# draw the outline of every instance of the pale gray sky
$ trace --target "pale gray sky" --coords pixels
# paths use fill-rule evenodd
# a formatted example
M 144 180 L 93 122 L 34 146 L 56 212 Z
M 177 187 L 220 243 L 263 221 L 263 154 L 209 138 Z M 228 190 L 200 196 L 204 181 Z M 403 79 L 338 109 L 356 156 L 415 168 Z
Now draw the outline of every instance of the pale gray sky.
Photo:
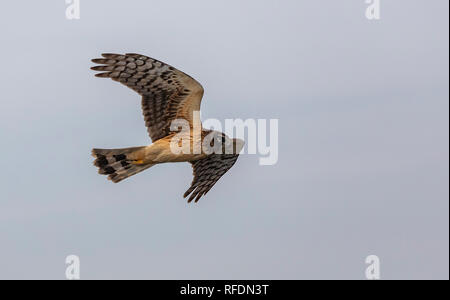
M 51 1 L 8 1 L 3 3 L 0 17 L 2 70 L 1 79 L 0 139 L 2 146 L 0 202 L 0 279 L 65 279 L 65 256 L 75 254 L 81 258 L 81 277 L 85 279 L 364 279 L 365 257 L 373 253 L 381 258 L 381 276 L 385 279 L 449 279 L 449 176 L 448 0 L 413 0 L 381 1 L 381 21 L 368 21 L 365 17 L 365 0 L 219 1 L 133 1 L 81 0 L 81 20 L 65 20 L 65 0 Z M 198 205 L 188 205 L 182 196 L 192 180 L 189 163 L 157 166 L 116 185 L 97 174 L 90 155 L 91 147 L 114 148 L 149 144 L 137 94 L 118 83 L 93 77 L 90 60 L 103 52 L 138 52 L 164 61 L 195 77 L 206 88 L 201 110 L 203 118 L 279 118 L 279 162 L 273 166 L 259 166 L 257 156 L 244 155 Z

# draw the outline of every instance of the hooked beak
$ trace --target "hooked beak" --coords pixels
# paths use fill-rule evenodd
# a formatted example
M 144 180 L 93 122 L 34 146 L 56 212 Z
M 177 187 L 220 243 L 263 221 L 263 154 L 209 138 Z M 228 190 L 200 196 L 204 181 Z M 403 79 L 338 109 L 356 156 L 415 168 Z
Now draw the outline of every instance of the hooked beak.
M 240 139 L 234 139 L 235 141 L 235 148 L 236 152 L 234 153 L 239 154 L 241 152 L 244 147 L 245 143 L 245 141 Z

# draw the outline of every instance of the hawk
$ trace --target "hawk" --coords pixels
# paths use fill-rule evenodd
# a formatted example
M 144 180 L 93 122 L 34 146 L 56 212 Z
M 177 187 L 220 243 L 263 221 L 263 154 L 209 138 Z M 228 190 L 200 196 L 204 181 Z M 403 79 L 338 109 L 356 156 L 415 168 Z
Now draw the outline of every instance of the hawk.
M 112 182 L 117 183 L 157 164 L 172 162 L 188 162 L 192 165 L 194 177 L 190 187 L 184 194 L 184 199 L 189 195 L 188 202 L 197 201 L 211 189 L 214 185 L 235 163 L 244 145 L 244 141 L 240 139 L 231 139 L 223 133 L 215 131 L 202 129 L 201 124 L 199 133 L 195 134 L 194 112 L 199 112 L 204 91 L 200 83 L 188 75 L 167 64 L 152 58 L 138 54 L 112 54 L 106 53 L 100 58 L 92 59 L 92 62 L 100 64 L 90 68 L 94 71 L 103 71 L 94 76 L 104 78 L 110 78 L 127 86 L 142 96 L 142 108 L 145 122 L 152 144 L 146 146 L 116 149 L 93 149 L 92 154 L 95 158 L 94 163 L 99 169 L 99 174 L 107 175 Z M 173 139 L 181 134 L 176 130 L 171 130 L 172 121 L 185 120 L 189 126 L 188 134 L 180 136 L 188 139 L 188 151 L 173 151 L 172 145 L 179 145 L 181 141 Z M 213 147 L 214 151 L 205 151 L 204 145 Z M 198 145 L 202 145 L 200 151 L 192 151 Z

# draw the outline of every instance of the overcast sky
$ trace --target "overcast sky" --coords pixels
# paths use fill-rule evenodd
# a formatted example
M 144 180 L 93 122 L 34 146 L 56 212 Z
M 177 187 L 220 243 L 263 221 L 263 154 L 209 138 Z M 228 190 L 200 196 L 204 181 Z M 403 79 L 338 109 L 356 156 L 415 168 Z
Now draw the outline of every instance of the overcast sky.
M 81 279 L 365 279 L 365 258 L 373 253 L 381 259 L 381 279 L 449 279 L 449 93 L 448 0 L 413 0 L 381 1 L 381 20 L 367 21 L 365 0 L 219 1 L 133 1 L 81 0 L 80 20 L 66 20 L 64 0 L 52 1 L 6 1 L 0 13 L 1 53 L 0 166 L 0 279 L 65 279 L 65 257 L 73 253 L 81 258 Z M 202 118 L 274 118 L 279 120 L 279 160 L 274 166 L 259 166 L 257 155 L 242 155 L 236 164 L 198 204 L 187 204 L 182 195 L 193 180 L 189 163 L 158 165 L 116 185 L 97 174 L 90 155 L 91 148 L 117 148 L 149 144 L 137 94 L 114 81 L 94 77 L 90 60 L 104 52 L 138 52 L 164 61 L 195 77 L 206 88 L 202 106 Z

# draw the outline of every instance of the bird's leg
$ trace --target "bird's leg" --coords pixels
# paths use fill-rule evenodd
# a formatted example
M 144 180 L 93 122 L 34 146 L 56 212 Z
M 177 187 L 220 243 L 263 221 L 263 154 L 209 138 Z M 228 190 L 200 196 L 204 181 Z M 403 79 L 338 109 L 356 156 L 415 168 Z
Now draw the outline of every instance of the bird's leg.
M 145 148 L 142 148 L 144 149 L 135 152 L 129 155 L 128 158 L 130 159 L 130 163 L 134 165 L 142 165 L 148 163 L 146 160 Z
M 144 164 L 144 161 L 141 159 L 137 159 L 139 160 L 133 160 L 131 163 L 135 165 L 140 165 Z

